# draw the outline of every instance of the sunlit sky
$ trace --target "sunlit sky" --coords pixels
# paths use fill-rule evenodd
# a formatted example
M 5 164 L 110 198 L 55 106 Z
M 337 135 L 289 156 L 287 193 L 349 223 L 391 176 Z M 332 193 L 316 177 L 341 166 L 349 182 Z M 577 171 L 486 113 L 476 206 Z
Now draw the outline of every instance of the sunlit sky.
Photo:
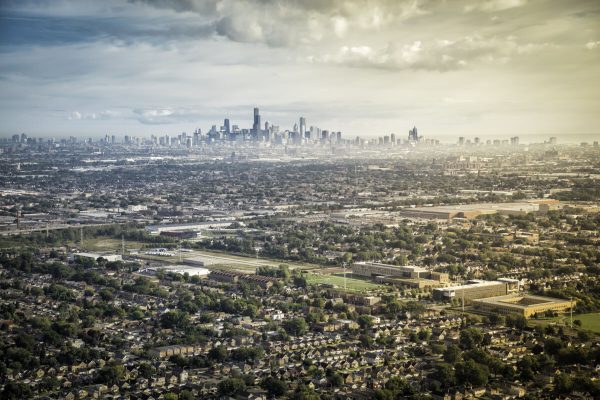
M 262 119 L 289 130 L 301 115 L 306 117 L 307 125 L 343 132 L 344 137 L 396 134 L 403 137 L 414 124 L 425 137 L 447 138 L 459 136 L 502 137 L 511 136 L 600 134 L 600 1 L 526 0 L 379 1 L 207 0 L 56 0 L 1 0 L 0 9 L 0 137 L 24 132 L 32 136 L 79 136 L 175 134 L 222 125 L 226 116 L 243 129 L 252 125 L 252 107 L 260 106 Z

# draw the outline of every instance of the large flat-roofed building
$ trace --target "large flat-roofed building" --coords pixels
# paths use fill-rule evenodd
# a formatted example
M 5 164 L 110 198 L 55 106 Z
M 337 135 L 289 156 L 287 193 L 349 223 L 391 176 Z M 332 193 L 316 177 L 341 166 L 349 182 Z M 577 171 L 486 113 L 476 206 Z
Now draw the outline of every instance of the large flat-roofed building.
M 454 299 L 461 301 L 464 299 L 465 304 L 469 304 L 472 300 L 497 296 L 507 295 L 512 292 L 518 292 L 519 288 L 519 283 L 515 280 L 502 280 L 494 281 L 472 280 L 462 285 L 433 289 L 433 299 L 440 301 L 450 301 Z
M 416 266 L 401 266 L 372 262 L 356 262 L 351 267 L 353 274 L 361 276 L 372 277 L 380 276 L 406 278 L 411 279 L 426 279 L 437 280 L 441 282 L 448 282 L 448 275 L 442 273 L 432 272 L 424 268 Z
M 232 223 L 237 222 L 234 220 L 224 220 L 219 221 L 210 221 L 190 223 L 178 224 L 171 224 L 149 225 L 144 228 L 151 233 L 149 234 L 158 235 L 164 232 L 197 232 L 205 230 L 223 228 L 229 227 Z M 240 226 L 244 223 L 239 222 Z
M 528 201 L 503 203 L 480 203 L 457 205 L 407 208 L 400 211 L 401 215 L 407 217 L 429 219 L 443 219 L 464 218 L 471 219 L 481 215 L 491 214 L 512 215 L 525 215 L 529 213 L 544 213 L 549 210 L 558 208 L 560 203 L 556 200 L 538 199 Z
M 165 265 L 163 266 L 149 267 L 139 272 L 145 272 L 150 274 L 155 275 L 157 271 L 161 271 L 181 274 L 182 275 L 186 273 L 190 276 L 207 276 L 210 272 L 207 268 L 196 267 L 185 265 Z
M 568 300 L 539 296 L 513 294 L 472 300 L 472 304 L 474 308 L 480 311 L 491 313 L 508 314 L 518 314 L 522 315 L 526 318 L 549 311 L 556 312 L 564 312 L 574 307 L 576 303 L 574 300 Z
M 96 262 L 98 258 L 102 258 L 108 261 L 109 262 L 122 261 L 122 255 L 116 254 L 105 254 L 86 252 L 78 252 L 72 254 L 72 258 L 75 259 L 75 258 L 90 259 Z
M 418 289 L 422 290 L 437 287 L 444 286 L 444 283 L 437 280 L 425 279 L 418 279 L 404 278 L 394 277 L 380 276 L 376 276 L 374 279 L 375 282 L 385 284 L 391 284 L 391 285 L 403 288 Z

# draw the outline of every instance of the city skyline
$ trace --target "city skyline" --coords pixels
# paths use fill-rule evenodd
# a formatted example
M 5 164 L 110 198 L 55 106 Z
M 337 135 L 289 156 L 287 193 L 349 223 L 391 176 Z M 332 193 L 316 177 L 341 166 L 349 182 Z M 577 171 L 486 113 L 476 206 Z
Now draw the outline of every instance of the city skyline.
M 1 31 L 0 39 L 2 88 L 0 136 L 7 137 L 24 132 L 31 136 L 101 137 L 107 134 L 143 136 L 191 132 L 197 127 L 205 129 L 228 118 L 232 124 L 246 125 L 249 107 L 259 107 L 269 112 L 262 118 L 289 130 L 304 115 L 310 125 L 343 132 L 345 137 L 376 137 L 393 133 L 402 138 L 414 124 L 429 137 L 452 141 L 459 137 L 506 138 L 514 136 L 559 137 L 563 142 L 591 140 L 600 136 L 599 72 L 596 67 L 600 56 L 599 5 L 592 1 L 562 2 L 507 0 L 446 2 L 402 1 L 303 2 L 165 1 L 73 1 L 3 2 L 0 7 Z
M 394 146 L 412 147 L 416 145 L 437 146 L 444 144 L 457 144 L 463 146 L 518 146 L 521 142 L 521 136 L 482 137 L 478 136 L 470 137 L 460 136 L 449 142 L 419 134 L 416 126 L 409 130 L 407 136 L 394 133 L 377 136 L 367 136 L 343 137 L 341 131 L 325 129 L 312 125 L 307 125 L 306 117 L 301 116 L 291 129 L 283 128 L 267 120 L 262 123 L 260 107 L 254 107 L 252 114 L 252 126 L 232 124 L 230 118 L 223 118 L 223 125 L 213 124 L 210 129 L 195 128 L 192 133 L 184 132 L 179 133 L 165 132 L 159 134 L 133 135 L 108 133 L 102 136 L 94 137 L 61 136 L 49 138 L 30 136 L 24 132 L 7 137 L 0 137 L 0 144 L 17 145 L 62 145 L 79 143 L 108 145 L 115 144 L 197 148 L 206 145 L 222 143 L 238 144 L 263 143 L 271 146 L 326 145 L 334 145 L 381 146 L 385 147 Z M 558 144 L 556 136 L 545 137 L 528 134 L 522 144 Z M 597 148 L 598 142 L 593 135 L 572 137 L 573 141 L 561 141 L 562 144 L 575 143 L 585 146 L 591 144 Z M 582 141 L 575 140 L 584 137 Z M 592 139 L 589 143 L 587 139 Z

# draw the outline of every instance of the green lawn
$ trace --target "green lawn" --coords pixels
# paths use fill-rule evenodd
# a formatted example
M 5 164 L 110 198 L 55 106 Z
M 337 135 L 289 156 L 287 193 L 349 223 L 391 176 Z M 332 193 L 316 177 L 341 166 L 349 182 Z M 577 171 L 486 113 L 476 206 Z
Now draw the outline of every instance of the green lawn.
M 573 315 L 573 320 L 580 320 L 582 323 L 582 328 L 584 329 L 593 331 L 600 334 L 600 313 L 589 313 L 587 314 Z
M 305 275 L 309 284 L 331 284 L 335 285 L 339 288 L 344 288 L 344 277 L 336 275 L 328 275 L 313 273 L 309 273 Z M 377 289 L 384 287 L 382 285 L 376 284 L 366 280 L 359 279 L 347 277 L 346 280 L 346 286 L 347 290 L 354 291 L 363 291 Z
M 583 314 L 573 315 L 573 321 L 580 320 L 582 324 L 581 328 L 585 330 L 589 330 L 600 334 L 600 313 L 589 313 Z M 570 326 L 570 318 L 569 313 L 555 317 L 551 318 L 530 319 L 529 322 L 534 325 L 540 325 L 545 326 L 551 323 L 556 323 L 559 325 Z M 573 328 L 577 329 L 576 324 Z

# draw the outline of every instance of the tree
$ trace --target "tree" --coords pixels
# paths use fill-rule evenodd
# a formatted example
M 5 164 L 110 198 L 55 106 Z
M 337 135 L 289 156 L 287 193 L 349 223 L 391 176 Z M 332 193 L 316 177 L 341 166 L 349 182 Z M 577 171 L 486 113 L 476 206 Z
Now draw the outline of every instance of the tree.
M 147 379 L 151 378 L 156 372 L 156 370 L 151 364 L 147 362 L 144 362 L 139 364 L 138 373 L 141 377 L 143 377 Z
M 282 278 L 285 282 L 288 282 L 290 279 L 291 274 L 290 273 L 289 266 L 286 264 L 280 264 L 279 267 L 278 276 Z
M 124 366 L 120 364 L 114 364 L 103 367 L 99 372 L 98 380 L 97 378 L 98 383 L 103 383 L 110 386 L 116 384 L 123 377 L 125 370 Z
M 334 373 L 329 377 L 329 381 L 333 388 L 334 387 L 339 387 L 343 385 L 344 381 L 342 376 L 336 373 Z
M 370 349 L 373 345 L 373 340 L 371 335 L 368 335 L 362 334 L 360 335 L 359 336 L 359 340 L 363 348 Z
M 177 310 L 173 311 L 169 311 L 160 316 L 160 322 L 162 327 L 168 329 L 185 329 L 189 324 L 189 317 L 187 313 Z
M 487 346 L 491 344 L 492 342 L 492 337 L 489 333 L 485 333 L 482 340 L 481 344 L 485 346 Z
M 307 330 L 307 325 L 305 319 L 301 317 L 297 317 L 299 318 L 294 318 L 283 322 L 283 327 L 288 334 L 296 336 L 301 336 L 305 334 Z
M 370 328 L 373 324 L 373 317 L 369 315 L 360 315 L 357 321 L 360 326 L 362 329 L 366 329 Z
M 213 360 L 218 362 L 222 362 L 226 360 L 228 358 L 228 354 L 227 349 L 223 346 L 218 346 L 210 349 L 208 353 L 208 357 Z
M 566 394 L 570 393 L 573 388 L 573 382 L 571 378 L 568 374 L 562 373 L 561 373 L 556 376 L 555 381 L 555 391 L 560 394 Z
M 459 361 L 459 360 L 461 356 L 461 351 L 458 346 L 451 344 L 446 349 L 443 354 L 444 361 L 450 364 L 454 364 Z
M 420 330 L 417 335 L 419 340 L 422 341 L 428 341 L 431 336 L 431 330 L 429 329 L 422 329 L 424 330 Z
M 227 396 L 233 396 L 244 393 L 246 389 L 245 383 L 242 379 L 238 378 L 229 378 L 222 381 L 218 383 L 218 391 L 220 395 Z
M 464 384 L 468 384 L 474 386 L 482 386 L 488 383 L 489 375 L 490 375 L 488 367 L 484 365 L 477 363 L 472 358 L 463 362 L 456 363 L 456 377 L 458 382 Z
M 291 397 L 295 400 L 320 400 L 320 396 L 316 393 L 314 389 L 311 389 L 304 385 L 300 385 Z
M 469 328 L 463 329 L 460 333 L 460 337 L 459 342 L 462 348 L 467 350 L 472 349 L 481 344 L 483 339 L 483 334 L 481 330 L 476 328 Z
M 264 353 L 263 347 L 241 347 L 233 350 L 232 354 L 232 358 L 237 361 L 250 361 L 262 358 Z
M 19 400 L 31 397 L 32 392 L 30 386 L 23 383 L 17 383 L 11 381 L 6 384 L 4 388 L 0 394 L 2 399 L 11 400 Z
M 489 315 L 489 320 L 491 324 L 498 325 L 502 325 L 505 323 L 505 319 L 503 316 L 496 313 L 493 313 Z
M 393 400 L 395 399 L 394 394 L 391 390 L 385 389 L 378 389 L 375 394 L 375 398 L 378 400 Z
M 179 400 L 194 400 L 195 398 L 193 394 L 188 390 L 181 390 L 183 391 L 179 392 Z
M 580 329 L 577 333 L 579 340 L 583 341 L 581 342 L 586 342 L 592 339 L 593 338 L 593 334 L 589 331 L 581 330 Z
M 169 362 L 170 362 L 178 366 L 179 367 L 184 367 L 187 363 L 186 359 L 180 354 L 176 354 L 169 357 Z
M 389 390 L 393 393 L 395 398 L 400 398 L 404 397 L 413 393 L 413 390 L 405 379 L 398 377 L 393 377 L 388 380 L 385 385 L 385 389 Z
M 560 339 L 552 337 L 547 339 L 546 339 L 544 343 L 544 351 L 548 354 L 552 355 L 556 355 L 559 351 L 559 350 L 563 348 L 563 343 Z
M 272 377 L 266 377 L 261 383 L 262 388 L 268 391 L 269 395 L 273 397 L 277 397 L 284 396 L 287 392 L 287 386 L 286 382 L 280 380 Z
M 394 300 L 387 304 L 386 310 L 387 314 L 392 315 L 397 315 L 402 309 L 402 307 L 401 303 L 396 300 Z
M 437 365 L 436 364 L 436 368 L 433 374 L 433 378 L 441 383 L 444 388 L 449 388 L 455 384 L 455 373 L 453 367 L 449 364 L 445 363 L 441 363 Z

